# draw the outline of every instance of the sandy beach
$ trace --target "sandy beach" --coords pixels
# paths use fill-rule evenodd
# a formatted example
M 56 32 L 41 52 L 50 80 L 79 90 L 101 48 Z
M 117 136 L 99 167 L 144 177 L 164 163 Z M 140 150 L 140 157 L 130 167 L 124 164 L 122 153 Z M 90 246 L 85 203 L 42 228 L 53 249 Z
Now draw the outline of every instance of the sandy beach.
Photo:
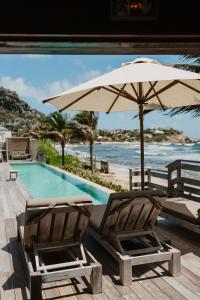
M 103 160 L 108 161 L 109 165 L 109 174 L 101 173 L 97 171 L 98 176 L 107 181 L 118 184 L 127 189 L 129 189 L 129 168 L 138 169 L 140 165 L 140 147 L 138 143 L 122 142 L 106 142 L 104 143 L 96 143 L 94 151 L 94 156 L 97 160 L 97 169 L 100 170 L 100 161 Z M 183 144 L 179 143 L 175 145 L 171 143 L 152 143 L 145 145 L 145 164 L 146 168 L 167 170 L 166 166 L 173 161 L 180 159 L 193 160 L 200 161 L 200 145 L 194 143 L 192 144 Z M 66 144 L 66 153 L 76 156 L 83 161 L 87 157 L 88 159 L 88 145 L 80 144 Z M 160 178 L 153 178 L 153 182 L 158 184 L 165 185 L 167 184 Z M 134 182 L 139 182 L 141 177 L 137 176 L 136 178 L 133 178 Z M 60 146 L 56 144 L 56 149 L 60 152 Z

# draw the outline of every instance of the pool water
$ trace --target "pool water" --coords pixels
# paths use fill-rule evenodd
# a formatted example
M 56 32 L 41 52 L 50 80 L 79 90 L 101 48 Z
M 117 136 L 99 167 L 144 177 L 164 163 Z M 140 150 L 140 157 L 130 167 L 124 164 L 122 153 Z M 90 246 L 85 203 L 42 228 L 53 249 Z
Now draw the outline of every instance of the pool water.
M 69 196 L 88 195 L 88 194 L 92 197 L 95 204 L 106 203 L 110 194 L 104 191 L 64 173 L 56 170 L 44 164 L 36 163 L 11 163 L 11 168 L 18 170 L 19 177 L 26 187 L 29 192 L 33 198 L 43 198 L 58 197 Z

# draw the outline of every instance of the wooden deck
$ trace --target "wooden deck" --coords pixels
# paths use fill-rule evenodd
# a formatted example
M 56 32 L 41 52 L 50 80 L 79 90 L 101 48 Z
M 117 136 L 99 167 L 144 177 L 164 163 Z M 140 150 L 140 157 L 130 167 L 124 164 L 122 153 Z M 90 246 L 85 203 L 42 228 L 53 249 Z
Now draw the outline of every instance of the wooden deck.
M 199 236 L 176 226 L 169 222 L 164 220 L 159 220 L 157 227 L 157 232 L 161 239 L 167 240 L 171 240 L 173 246 L 181 250 L 182 254 L 182 274 L 176 278 L 169 276 L 165 269 L 165 264 L 160 265 L 154 264 L 135 267 L 133 270 L 133 281 L 132 285 L 124 287 L 120 285 L 117 273 L 117 264 L 107 252 L 89 236 L 86 237 L 86 243 L 88 248 L 103 266 L 103 294 L 95 295 L 90 294 L 89 286 L 86 279 L 75 279 L 72 281 L 62 281 L 43 285 L 43 299 L 70 299 L 75 300 L 82 299 L 93 300 L 120 299 L 128 300 L 131 299 L 143 299 L 147 300 L 156 299 L 189 299 L 191 300 L 200 299 L 200 240 Z M 27 287 L 16 236 L 16 227 L 15 214 L 24 210 L 25 201 L 29 196 L 21 184 L 17 181 L 8 181 L 9 175 L 9 166 L 5 163 L 1 163 L 0 166 L 0 266 L 0 284 L 1 300 L 20 299 L 29 299 L 29 292 Z

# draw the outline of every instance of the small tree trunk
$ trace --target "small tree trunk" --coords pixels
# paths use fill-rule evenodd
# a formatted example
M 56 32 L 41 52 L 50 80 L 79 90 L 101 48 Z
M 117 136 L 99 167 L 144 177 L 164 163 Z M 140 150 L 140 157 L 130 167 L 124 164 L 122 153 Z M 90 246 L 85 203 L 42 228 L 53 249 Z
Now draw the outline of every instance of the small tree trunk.
M 91 170 L 92 174 L 94 174 L 94 170 L 93 157 L 93 144 L 90 143 L 90 160 Z
M 65 162 L 65 150 L 64 152 L 65 148 L 65 144 L 63 143 L 61 143 L 62 155 L 62 166 L 64 166 Z

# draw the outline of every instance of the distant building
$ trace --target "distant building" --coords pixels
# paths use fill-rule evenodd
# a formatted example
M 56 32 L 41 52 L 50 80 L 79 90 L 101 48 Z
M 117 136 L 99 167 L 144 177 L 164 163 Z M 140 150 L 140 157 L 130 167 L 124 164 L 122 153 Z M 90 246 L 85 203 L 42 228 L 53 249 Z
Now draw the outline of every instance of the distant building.
M 0 126 L 0 142 L 5 142 L 6 140 L 6 138 L 8 138 L 12 136 L 12 135 L 11 131 L 1 125 Z
M 158 130 L 158 129 L 153 132 L 156 134 L 164 134 L 164 131 L 162 130 Z

